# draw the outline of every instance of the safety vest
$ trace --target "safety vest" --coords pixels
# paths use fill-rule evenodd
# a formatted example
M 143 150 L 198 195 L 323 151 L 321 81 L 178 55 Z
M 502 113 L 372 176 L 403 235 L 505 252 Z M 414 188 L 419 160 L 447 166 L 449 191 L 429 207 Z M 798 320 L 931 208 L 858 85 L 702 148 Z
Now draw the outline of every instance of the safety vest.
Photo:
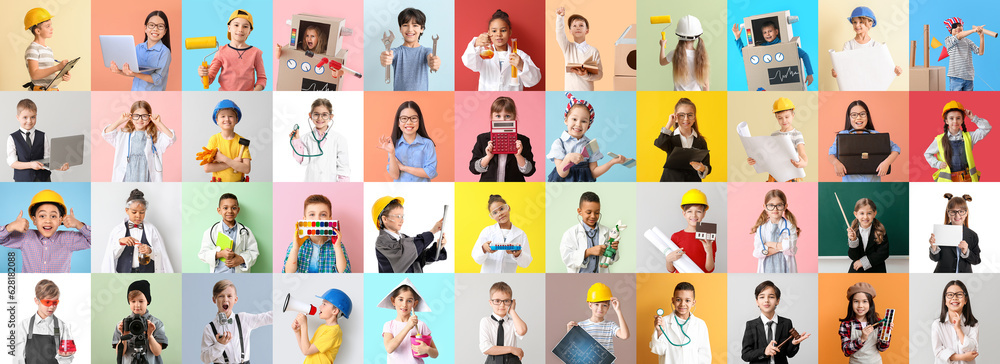
M 933 176 L 934 181 L 939 182 L 951 182 L 951 171 L 949 161 L 946 161 L 943 153 L 944 133 L 942 133 L 935 138 L 938 148 L 937 159 L 942 162 L 944 162 L 944 168 L 938 169 Z M 968 166 L 969 173 L 973 182 L 978 182 L 980 175 L 976 168 L 972 152 L 972 147 L 971 138 L 968 132 L 963 132 L 962 134 L 965 154 Z

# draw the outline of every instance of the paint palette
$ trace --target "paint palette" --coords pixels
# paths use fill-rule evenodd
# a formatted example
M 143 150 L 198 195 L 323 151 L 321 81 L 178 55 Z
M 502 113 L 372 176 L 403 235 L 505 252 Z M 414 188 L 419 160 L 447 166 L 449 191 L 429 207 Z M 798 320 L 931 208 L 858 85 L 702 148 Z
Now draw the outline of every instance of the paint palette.
M 891 337 L 892 331 L 891 326 L 893 322 L 894 318 L 895 310 L 891 308 L 885 310 L 886 311 L 882 326 L 883 326 L 879 340 L 884 341 L 889 341 Z
M 315 236 L 333 236 L 337 235 L 334 229 L 340 230 L 339 221 L 337 220 L 298 220 L 297 225 L 298 237 Z

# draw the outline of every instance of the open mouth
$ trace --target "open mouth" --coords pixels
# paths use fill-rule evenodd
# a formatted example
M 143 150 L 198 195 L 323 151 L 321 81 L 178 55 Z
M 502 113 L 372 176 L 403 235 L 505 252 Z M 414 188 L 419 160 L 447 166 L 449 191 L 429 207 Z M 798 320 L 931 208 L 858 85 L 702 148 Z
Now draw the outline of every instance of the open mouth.
M 231 306 L 227 303 L 223 303 L 222 306 L 222 307 L 224 311 L 228 311 L 230 307 Z

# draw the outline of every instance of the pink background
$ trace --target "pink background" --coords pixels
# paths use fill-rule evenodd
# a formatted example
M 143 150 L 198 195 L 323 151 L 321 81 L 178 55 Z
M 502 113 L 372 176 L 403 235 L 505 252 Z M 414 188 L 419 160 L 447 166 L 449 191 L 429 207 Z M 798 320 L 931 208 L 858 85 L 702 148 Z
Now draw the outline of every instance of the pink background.
M 342 18 L 346 20 L 346 26 L 354 31 L 353 35 L 341 38 L 343 48 L 348 50 L 346 64 L 350 68 L 364 74 L 363 63 L 363 10 L 362 1 L 341 1 L 335 2 L 315 0 L 299 0 L 297 1 L 275 1 L 273 11 L 273 40 L 283 46 L 289 42 L 291 27 L 286 24 L 285 20 L 291 20 L 293 14 L 308 14 Z M 345 77 L 342 86 L 342 90 L 349 91 L 363 91 L 363 80 L 353 77 Z M 273 70 L 278 70 L 278 60 L 274 57 L 271 61 Z M 270 47 L 274 47 L 273 43 Z
M 273 194 L 273 218 L 274 224 L 273 235 L 274 249 L 273 256 L 274 272 L 282 272 L 286 250 L 291 242 L 291 230 L 296 221 L 301 220 L 303 215 L 303 202 L 309 196 L 315 194 L 322 194 L 331 200 L 332 206 L 332 218 L 339 221 L 351 266 L 351 273 L 362 273 L 364 264 L 363 231 L 361 227 L 365 220 L 362 205 L 363 182 L 337 183 L 297 183 L 274 183 Z
M 790 211 L 794 214 L 802 232 L 797 241 L 796 263 L 798 273 L 816 273 L 818 269 L 818 223 L 817 219 L 818 205 L 817 183 L 808 182 L 800 183 L 776 183 L 755 182 L 751 183 L 728 183 L 728 235 L 730 239 L 728 246 L 728 273 L 756 273 L 758 260 L 752 256 L 753 238 L 750 234 L 750 230 L 763 209 L 764 196 L 770 189 L 781 189 L 787 197 Z
M 101 134 L 104 127 L 117 120 L 123 112 L 128 112 L 133 102 L 140 100 L 145 100 L 150 104 L 154 115 L 160 115 L 161 119 L 166 126 L 174 131 L 177 140 L 163 154 L 163 182 L 181 182 L 181 169 L 180 165 L 182 136 L 181 127 L 181 93 L 177 91 L 147 92 L 111 91 L 93 91 L 91 95 L 91 140 L 93 141 L 91 149 L 91 177 L 94 182 L 111 182 L 115 149 L 111 144 L 104 140 Z
M 90 72 L 92 73 L 92 90 L 111 91 L 118 90 L 127 91 L 131 89 L 132 78 L 111 73 L 104 65 L 99 35 L 132 35 L 137 44 L 143 41 L 145 34 L 144 23 L 146 16 L 154 10 L 160 10 L 165 13 L 169 21 L 170 49 L 171 60 L 169 73 L 167 77 L 167 90 L 181 91 L 181 77 L 182 51 L 184 44 L 182 37 L 182 21 L 181 0 L 161 0 L 154 2 L 103 0 L 92 0 L 92 9 L 102 9 L 92 12 L 91 47 L 92 60 Z
M 545 140 L 545 93 L 540 91 L 506 92 L 485 92 L 459 91 L 455 94 L 455 171 L 456 182 L 478 182 L 480 176 L 469 172 L 469 163 L 472 156 L 471 151 L 475 144 L 477 135 L 486 132 L 490 131 L 491 106 L 494 100 L 501 96 L 507 96 L 512 98 L 517 106 L 518 120 L 518 133 L 525 135 L 530 139 L 533 156 L 535 172 L 532 176 L 526 178 L 526 182 L 545 182 L 545 156 L 548 146 Z
M 996 107 L 997 92 L 909 92 L 911 121 L 910 138 L 911 150 L 902 150 L 911 160 L 909 179 L 912 182 L 932 182 L 931 176 L 936 171 L 924 160 L 923 153 L 937 135 L 944 132 L 943 126 L 942 109 L 947 102 L 956 100 L 975 115 L 988 120 L 995 129 L 1000 119 L 1000 108 Z M 996 140 L 995 132 L 991 132 L 985 139 L 975 145 L 973 149 L 977 169 L 982 173 L 981 181 L 994 182 L 1000 180 L 1000 159 L 993 157 L 1000 154 L 1000 144 Z M 966 117 L 966 127 L 970 133 L 977 129 L 976 125 Z

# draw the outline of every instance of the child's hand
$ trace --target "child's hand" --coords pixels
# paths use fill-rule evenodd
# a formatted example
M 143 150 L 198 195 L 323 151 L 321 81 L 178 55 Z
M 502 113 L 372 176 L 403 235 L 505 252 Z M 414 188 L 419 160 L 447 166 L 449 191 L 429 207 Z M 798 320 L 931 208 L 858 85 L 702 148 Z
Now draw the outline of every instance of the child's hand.
M 565 9 L 564 7 L 560 7 L 556 9 L 556 11 L 557 15 L 562 16 L 566 15 L 565 14 Z
M 681 248 L 671 252 L 666 255 L 666 261 L 667 263 L 671 263 L 675 262 L 685 255 L 684 254 L 683 248 Z
M 428 353 L 430 349 L 430 346 L 426 345 L 423 341 L 417 341 L 417 343 L 411 345 L 412 349 L 417 352 L 417 353 L 422 355 Z
M 879 164 L 877 168 L 877 175 L 881 177 L 886 176 L 890 167 L 890 162 L 889 164 L 888 160 L 885 160 Z
M 965 240 L 964 240 L 960 242 L 958 246 L 961 250 L 962 254 L 967 254 L 969 249 L 968 244 Z
M 833 78 L 837 78 L 837 74 L 835 70 L 836 69 L 831 69 L 832 76 Z
M 846 170 L 846 166 L 844 166 L 844 164 L 838 160 L 834 160 L 832 163 L 834 167 L 834 171 L 836 175 L 836 176 L 841 177 L 845 176 L 847 174 Z
M 151 247 L 147 244 L 137 244 L 137 250 L 138 250 L 140 254 L 151 254 Z
M 894 71 L 896 75 L 896 76 L 900 76 L 902 71 L 901 67 L 899 66 L 895 66 Z
M 45 169 L 45 168 L 44 164 L 38 161 L 34 161 L 36 162 L 28 162 L 30 163 L 30 167 L 34 170 L 40 170 Z
M 932 233 L 929 240 L 930 246 L 933 251 L 936 247 L 936 240 L 934 234 Z
M 68 60 L 64 60 L 60 62 L 54 67 L 57 67 L 58 70 L 62 70 L 68 63 Z
M 749 158 L 749 156 L 747 159 L 748 165 L 752 165 L 751 166 L 756 164 L 756 162 L 753 158 Z
M 619 241 L 620 240 L 614 240 L 610 243 L 610 247 L 617 250 L 618 249 Z
M 508 310 L 509 313 L 514 313 L 515 311 L 516 304 L 516 300 L 512 298 L 510 307 Z
M 482 249 L 484 253 L 490 253 L 494 251 L 491 247 L 491 245 L 492 241 L 487 241 L 482 245 Z
M 443 232 L 440 239 L 439 240 L 439 244 L 443 249 L 447 242 L 445 236 L 445 235 Z
M 442 219 L 435 223 L 435 225 L 431 228 L 430 232 L 433 234 L 438 232 L 442 230 L 443 221 L 443 217 Z
M 119 333 L 123 335 L 128 333 L 127 331 L 123 331 L 123 323 L 121 322 L 119 322 L 117 326 L 117 330 Z
M 201 65 L 199 65 L 198 70 L 198 75 L 202 77 L 207 76 L 208 74 L 208 68 L 205 67 Z
M 702 243 L 706 253 L 711 254 L 713 253 L 713 241 L 703 239 L 699 241 Z
M 852 264 L 852 268 L 853 266 L 854 270 L 859 271 L 863 268 L 863 265 L 861 261 L 859 259 Z
M 70 208 L 70 212 L 62 218 L 62 224 L 69 228 L 78 229 L 84 227 L 84 224 L 75 218 L 75 215 L 72 208 Z
M 432 71 L 436 71 L 440 68 L 441 64 L 441 59 L 437 56 L 432 54 L 428 54 L 427 58 L 427 62 L 429 67 Z
M 801 336 L 797 339 L 793 339 L 792 342 L 793 345 L 797 345 L 799 344 L 808 338 L 811 335 L 808 333 L 804 333 L 799 335 Z
M 779 350 L 776 346 L 776 341 L 772 340 L 771 343 L 770 341 L 765 349 L 764 355 L 768 356 L 772 356 L 776 355 L 779 351 Z
M 806 162 L 800 159 L 799 161 L 795 161 L 794 159 L 790 159 L 791 164 L 797 168 L 805 168 L 807 164 Z
M 490 45 L 490 39 L 489 35 L 485 32 L 481 34 L 477 37 L 477 38 L 474 45 L 476 47 L 485 47 Z
M 857 239 L 857 235 L 853 229 L 849 228 L 847 230 L 849 241 L 856 241 Z
M 298 321 L 293 321 L 291 327 L 294 333 L 299 333 L 301 327 Z
M 383 134 L 379 139 L 379 145 L 376 147 L 383 150 L 390 154 L 394 154 L 394 146 L 392 142 L 391 138 Z
M 282 53 L 280 44 L 278 44 L 276 43 L 274 47 L 274 54 L 276 59 L 280 59 Z
M 574 326 L 578 326 L 577 322 L 571 321 L 567 323 L 567 332 L 569 332 Z
M 409 326 L 411 328 L 417 327 L 418 323 L 418 317 L 414 314 L 412 314 L 408 320 L 407 322 L 407 326 Z
M 863 343 L 866 342 L 869 336 L 873 331 L 874 333 L 874 325 L 869 325 L 862 329 L 862 335 L 861 340 Z
M 159 114 L 155 114 L 151 116 L 151 122 L 158 125 L 161 123 L 160 115 Z
M 129 112 L 123 112 L 121 116 L 118 121 L 118 123 L 124 123 L 130 120 L 131 118 L 131 113 Z
M 122 68 L 121 72 L 125 75 L 130 77 L 134 76 L 133 72 L 132 72 L 128 63 L 125 63 Z
M 587 249 L 585 251 L 585 256 L 599 256 L 597 257 L 603 256 L 604 253 L 606 249 L 605 245 L 601 244 Z
M 146 334 L 147 336 L 152 335 L 156 328 L 155 324 L 150 320 L 147 320 L 147 330 Z
M 523 144 L 521 140 L 516 140 L 515 144 L 516 150 L 516 154 L 514 155 L 520 156 L 522 155 L 523 149 Z
M 307 318 L 304 314 L 300 313 L 296 316 L 296 322 L 302 327 L 307 327 Z
M 235 254 L 234 253 L 232 257 L 227 259 L 225 263 L 225 265 L 229 268 L 233 268 L 241 265 L 246 262 L 245 261 L 242 257 L 242 256 Z
M 382 66 L 387 66 L 391 64 L 394 57 L 394 51 L 392 50 L 389 50 L 381 52 L 380 57 L 380 62 Z
M 69 165 L 68 163 L 64 163 L 61 167 L 56 170 L 61 171 L 65 171 L 69 169 Z
M 618 298 L 616 297 L 611 297 L 610 299 L 610 303 L 612 307 L 616 312 L 620 312 L 620 302 Z
M 961 330 L 961 324 L 960 320 L 959 313 L 953 312 L 954 311 L 949 311 L 948 313 L 950 322 L 952 323 L 953 327 L 959 330 Z
M 61 79 L 63 82 L 70 81 L 71 77 L 71 74 L 68 72 L 62 75 Z M 126 66 L 127 68 L 127 65 Z
M 64 357 L 68 357 L 74 354 L 76 352 L 67 352 L 59 350 L 57 350 L 58 355 Z
M 523 65 L 523 62 L 519 56 L 516 52 L 511 51 L 509 54 L 509 60 L 510 64 L 519 69 L 522 69 Z
M 577 164 L 584 161 L 585 159 L 581 153 L 568 153 L 564 159 L 565 161 L 569 161 L 572 164 Z
M 699 162 L 692 161 L 688 163 L 692 166 L 693 170 L 694 169 L 698 172 L 704 172 L 707 168 L 705 165 Z
M 231 332 L 226 332 L 221 334 L 216 337 L 218 342 L 223 345 L 227 345 L 230 340 L 232 339 L 232 335 Z
M 299 232 L 298 225 L 296 221 L 294 224 L 293 222 L 293 240 L 294 248 L 299 248 L 304 242 L 307 237 L 303 236 L 300 237 Z
M 737 23 L 733 25 L 732 31 L 734 35 L 735 38 L 738 39 L 740 38 L 740 34 L 739 23 Z
M 523 359 L 524 353 L 523 349 L 522 349 L 518 347 L 515 347 L 511 348 L 511 354 L 516 355 L 519 359 Z
M 578 76 L 586 76 L 588 72 L 585 68 L 581 67 L 573 67 L 575 68 L 571 68 L 571 71 Z
M 299 139 L 298 130 L 292 130 L 294 131 L 290 132 L 289 137 L 291 139 Z
M 807 85 L 807 86 L 812 84 L 813 82 L 813 75 L 808 75 L 806 79 Z
M 494 147 L 493 142 L 491 139 L 487 144 L 484 151 L 485 151 L 486 157 L 492 157 L 493 155 L 493 149 Z
M 339 248 L 339 244 L 343 243 L 342 242 L 341 235 L 342 237 L 340 230 L 336 228 L 333 228 L 334 232 L 336 235 L 331 238 L 332 240 L 332 244 L 333 244 L 335 248 Z

